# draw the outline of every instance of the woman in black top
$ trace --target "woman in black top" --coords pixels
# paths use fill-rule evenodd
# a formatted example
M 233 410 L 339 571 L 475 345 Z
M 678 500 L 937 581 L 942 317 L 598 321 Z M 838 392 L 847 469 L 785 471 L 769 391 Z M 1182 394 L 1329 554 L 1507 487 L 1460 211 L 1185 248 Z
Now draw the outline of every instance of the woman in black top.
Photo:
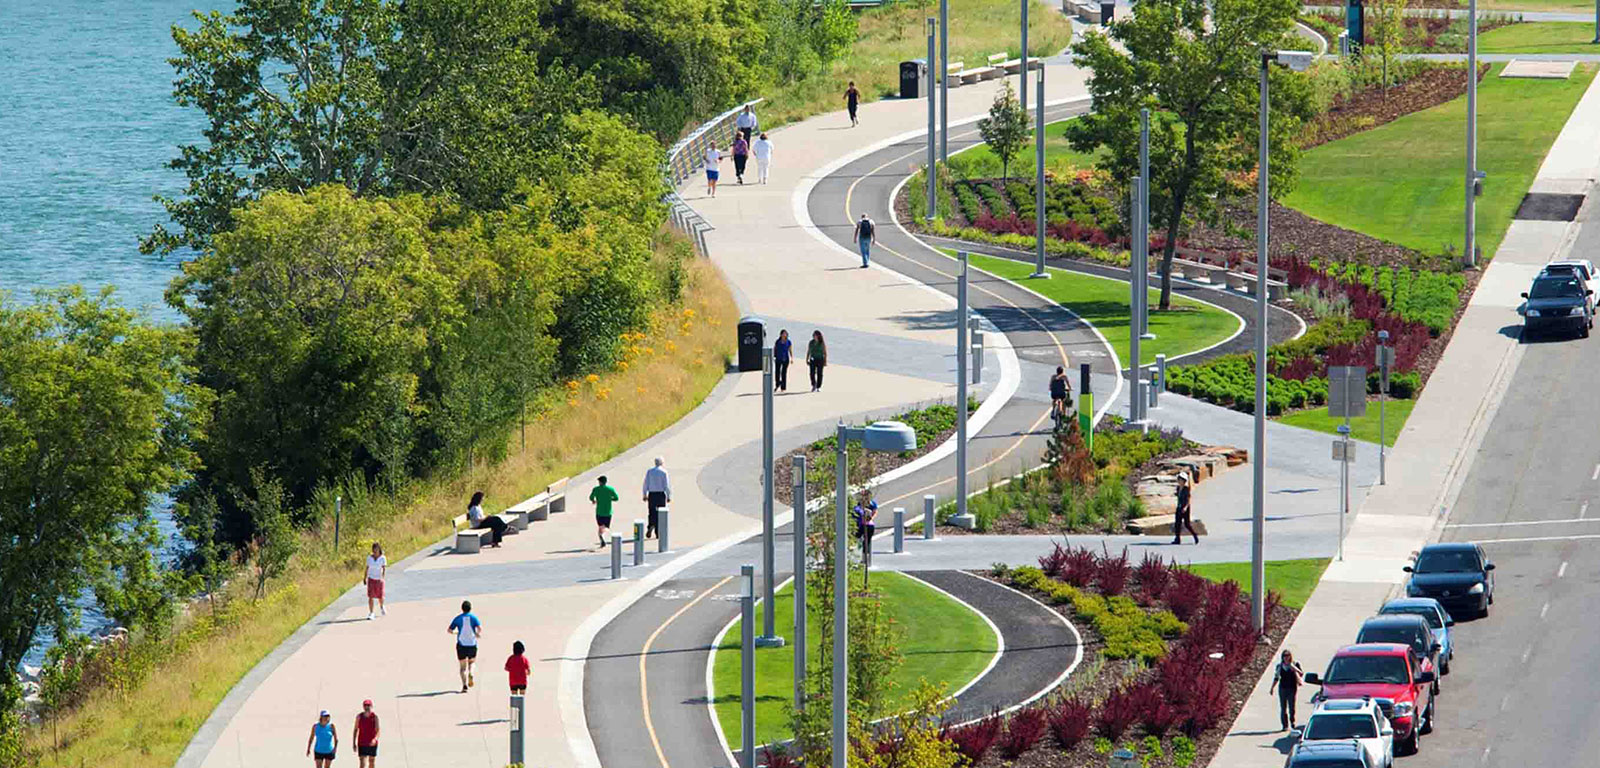
M 1279 697 L 1280 717 L 1281 725 L 1284 730 L 1297 727 L 1295 710 L 1297 691 L 1304 679 L 1304 674 L 1300 665 L 1295 662 L 1290 650 L 1283 650 L 1280 662 L 1276 665 L 1273 680 L 1269 688 L 1269 696 L 1276 689 Z
M 1070 383 L 1063 367 L 1059 365 L 1055 374 L 1050 380 L 1049 386 L 1052 403 L 1052 416 L 1058 420 L 1064 420 L 1067 415 L 1067 401 L 1070 395 Z
M 845 95 L 848 111 L 853 128 L 858 124 L 857 113 L 860 95 L 853 81 L 850 81 Z
M 1194 539 L 1194 543 L 1198 545 L 1198 537 L 1192 524 L 1191 500 L 1191 493 L 1187 471 L 1185 469 L 1179 476 L 1179 480 L 1175 518 L 1173 526 L 1174 534 L 1173 544 L 1181 544 L 1181 532 L 1186 529 Z

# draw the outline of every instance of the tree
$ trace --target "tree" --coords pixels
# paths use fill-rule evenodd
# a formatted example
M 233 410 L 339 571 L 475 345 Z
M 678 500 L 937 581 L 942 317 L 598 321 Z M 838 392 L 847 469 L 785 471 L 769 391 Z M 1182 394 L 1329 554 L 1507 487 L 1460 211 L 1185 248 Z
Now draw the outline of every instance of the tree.
M 0 294 L 0 670 L 14 670 L 42 627 L 53 628 L 58 638 L 69 635 L 76 601 L 96 582 L 107 586 L 151 573 L 153 553 L 143 546 L 156 498 L 189 477 L 197 462 L 189 443 L 202 435 L 209 393 L 190 382 L 186 360 L 193 347 L 191 335 L 177 327 L 148 324 L 115 303 L 110 288 L 89 297 L 79 288 L 39 293 L 35 303 L 19 307 Z
M 1381 61 L 1382 91 L 1385 97 L 1390 84 L 1390 60 L 1402 52 L 1405 32 L 1405 15 L 1409 0 L 1377 0 L 1368 7 L 1372 10 L 1371 19 L 1375 36 L 1376 47 Z
M 556 63 L 540 67 L 538 50 L 551 32 L 537 23 L 541 0 L 241 0 L 232 13 L 196 13 L 197 28 L 172 27 L 180 55 L 171 60 L 177 74 L 173 94 L 179 104 L 203 110 L 209 120 L 202 143 L 181 146 L 170 167 L 184 172 L 189 181 L 182 198 L 160 198 L 179 231 L 158 225 L 140 246 L 148 253 L 207 247 L 214 236 L 232 228 L 231 210 L 271 190 L 302 192 L 324 184 L 341 184 L 361 197 L 409 192 L 450 193 L 474 208 L 501 208 L 519 183 L 560 162 L 566 134 L 557 129 L 562 118 L 593 102 L 593 84 Z
M 1138 172 L 1139 110 L 1151 109 L 1149 200 L 1152 229 L 1165 229 L 1159 308 L 1170 309 L 1172 259 L 1187 216 L 1215 222 L 1221 202 L 1241 191 L 1229 182 L 1229 174 L 1245 174 L 1256 167 L 1259 50 L 1278 47 L 1299 9 L 1295 0 L 1142 0 L 1137 13 L 1112 25 L 1109 35 L 1092 32 L 1073 45 L 1075 56 L 1092 70 L 1088 83 L 1095 111 L 1068 123 L 1066 136 L 1079 152 L 1103 152 L 1099 164 L 1126 189 Z M 1287 194 L 1295 180 L 1298 151 L 1295 133 L 1302 120 L 1310 116 L 1309 88 L 1302 79 L 1273 66 L 1271 75 L 1273 98 L 1269 127 L 1272 193 Z
M 1027 118 L 1010 84 L 1007 80 L 1002 90 L 996 94 L 987 117 L 979 120 L 978 127 L 984 141 L 1002 162 L 1002 183 L 1008 180 L 1009 163 L 1018 153 L 1028 138 Z
M 261 599 L 269 581 L 284 574 L 299 544 L 287 511 L 288 500 L 281 482 L 260 467 L 251 469 L 251 489 L 234 489 L 235 501 L 246 513 L 255 533 L 248 546 L 248 557 L 254 572 L 254 599 Z

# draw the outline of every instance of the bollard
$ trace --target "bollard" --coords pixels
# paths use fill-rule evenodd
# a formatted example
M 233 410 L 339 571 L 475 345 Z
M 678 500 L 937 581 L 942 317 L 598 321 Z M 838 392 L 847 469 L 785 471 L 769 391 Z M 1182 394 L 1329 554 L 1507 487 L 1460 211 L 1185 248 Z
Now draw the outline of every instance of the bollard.
M 514 764 L 523 764 L 525 760 L 525 705 L 525 697 L 520 694 L 512 694 L 510 698 L 510 712 L 509 716 L 510 734 L 510 762 Z
M 658 522 L 657 531 L 658 553 L 665 553 L 669 551 L 669 529 L 670 505 L 664 505 L 658 509 Z
M 341 522 L 342 520 L 342 496 L 336 496 L 336 509 L 334 533 L 334 548 L 337 553 L 339 547 Z
M 621 548 L 622 539 L 620 534 L 611 533 L 611 578 L 619 581 L 622 577 L 622 560 L 620 546 Z
M 633 524 L 633 566 L 643 566 L 645 562 L 645 551 L 644 547 L 646 523 L 636 519 Z
M 899 554 L 904 553 L 905 511 L 904 507 L 894 507 L 893 512 L 894 531 L 893 534 L 893 549 L 894 553 Z
M 1146 389 L 1148 393 L 1148 404 L 1150 408 L 1158 407 L 1158 377 L 1152 370 Z
M 936 522 L 935 513 L 935 498 L 933 494 L 928 494 L 923 497 L 924 506 L 923 519 L 923 540 L 933 540 L 935 537 L 935 527 Z
M 1167 363 L 1165 354 L 1158 354 L 1156 357 L 1156 373 L 1159 384 L 1159 389 L 1164 392 L 1167 391 Z

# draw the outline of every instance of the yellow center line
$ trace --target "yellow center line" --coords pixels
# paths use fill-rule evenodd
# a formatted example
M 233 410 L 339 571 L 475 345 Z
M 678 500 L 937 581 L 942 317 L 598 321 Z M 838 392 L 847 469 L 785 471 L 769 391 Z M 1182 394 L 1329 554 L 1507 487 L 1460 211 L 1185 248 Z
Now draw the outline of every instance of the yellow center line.
M 703 592 L 681 608 L 658 627 L 647 639 L 642 648 L 639 658 L 640 691 L 644 722 L 647 733 L 662 768 L 670 768 L 653 726 L 648 692 L 646 663 L 654 643 L 660 634 L 676 620 L 706 597 L 733 579 L 733 576 L 728 576 Z

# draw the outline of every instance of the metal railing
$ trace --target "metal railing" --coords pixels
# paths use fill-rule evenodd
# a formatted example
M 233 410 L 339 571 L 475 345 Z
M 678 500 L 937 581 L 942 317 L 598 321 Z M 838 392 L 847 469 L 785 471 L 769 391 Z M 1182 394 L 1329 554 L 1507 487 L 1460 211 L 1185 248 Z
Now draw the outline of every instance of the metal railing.
M 739 105 L 704 123 L 669 148 L 663 170 L 670 191 L 663 200 L 669 205 L 669 219 L 673 228 L 691 238 L 697 253 L 704 257 L 708 254 L 705 233 L 715 228 L 677 194 L 676 189 L 681 182 L 697 173 L 704 165 L 704 152 L 709 147 L 730 145 L 736 129 L 736 117 L 746 107 L 761 103 L 764 99 L 759 98 Z

